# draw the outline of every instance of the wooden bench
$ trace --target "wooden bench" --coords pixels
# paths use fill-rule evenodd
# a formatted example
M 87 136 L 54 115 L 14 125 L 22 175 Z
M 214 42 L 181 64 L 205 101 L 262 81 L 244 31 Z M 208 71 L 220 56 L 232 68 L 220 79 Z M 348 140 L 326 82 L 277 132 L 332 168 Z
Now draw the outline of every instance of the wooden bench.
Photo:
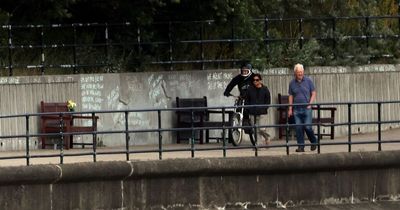
M 41 101 L 40 108 L 40 113 L 55 113 L 53 114 L 48 114 L 40 115 L 40 128 L 41 134 L 46 134 L 39 136 L 42 144 L 42 149 L 46 148 L 46 145 L 54 145 L 46 142 L 48 137 L 54 136 L 59 137 L 63 137 L 63 146 L 67 149 L 71 148 L 75 145 L 82 145 L 83 148 L 86 145 L 94 145 L 91 143 L 83 143 L 79 142 L 75 143 L 73 141 L 73 136 L 75 132 L 75 135 L 89 133 L 97 130 L 97 124 L 98 116 L 84 116 L 75 114 L 63 113 L 64 112 L 68 112 L 67 102 L 52 102 L 50 103 Z M 82 126 L 83 122 L 77 123 L 76 120 L 83 120 L 90 121 L 90 126 Z M 61 133 L 73 133 L 71 134 L 61 135 Z
M 318 121 L 318 116 L 317 114 L 313 114 L 313 118 L 312 123 L 315 124 L 321 123 L 322 126 L 326 127 L 330 127 L 330 132 L 328 133 L 321 133 L 319 137 L 321 140 L 323 136 L 328 136 L 331 138 L 329 139 L 334 139 L 334 131 L 335 115 L 336 107 L 320 107 L 319 109 L 321 113 L 321 117 Z M 287 107 L 278 107 L 278 124 L 281 125 L 286 125 L 287 123 L 287 114 L 288 110 Z M 288 95 L 284 95 L 278 94 L 278 104 L 288 104 L 289 102 L 289 97 Z M 279 127 L 279 139 L 283 139 L 281 138 L 286 135 L 285 128 L 286 127 Z M 289 119 L 289 124 L 295 124 L 294 119 L 292 115 Z M 313 105 L 312 109 L 318 112 L 318 107 L 314 106 Z M 325 111 L 329 111 L 328 116 L 322 115 L 323 114 L 322 112 L 327 112 Z
M 177 127 L 180 128 L 201 127 L 213 128 L 218 129 L 218 127 L 227 126 L 227 127 L 232 125 L 232 115 L 233 111 L 225 111 L 225 123 L 223 123 L 223 114 L 222 110 L 211 110 L 207 109 L 207 97 L 203 96 L 205 97 L 199 98 L 182 98 L 176 97 L 176 107 L 179 108 L 197 107 L 199 108 L 204 107 L 204 109 L 195 109 L 191 110 L 189 109 L 176 111 L 177 117 Z M 205 129 L 206 135 L 205 135 L 207 144 L 210 139 L 214 139 L 218 140 L 223 138 L 223 136 L 215 137 L 210 136 L 210 129 Z M 195 140 L 198 140 L 202 145 L 204 136 L 203 131 L 205 130 L 200 130 L 199 135 L 198 133 L 199 139 L 195 134 Z M 183 138 L 182 133 L 184 131 L 177 131 L 177 143 L 184 139 L 189 139 L 187 138 Z M 212 119 L 212 115 L 217 116 Z M 227 133 L 230 132 L 226 128 Z M 193 111 L 193 117 L 191 116 Z

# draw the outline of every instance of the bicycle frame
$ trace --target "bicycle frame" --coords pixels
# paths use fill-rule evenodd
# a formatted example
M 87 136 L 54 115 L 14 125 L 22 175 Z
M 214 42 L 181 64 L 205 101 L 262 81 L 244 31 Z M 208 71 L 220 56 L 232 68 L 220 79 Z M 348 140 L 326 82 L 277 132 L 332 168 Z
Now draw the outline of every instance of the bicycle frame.
M 241 97 L 236 97 L 234 106 L 236 107 L 231 120 L 232 124 L 232 126 L 237 128 L 232 128 L 230 131 L 230 138 L 234 146 L 239 146 L 242 142 L 245 131 L 246 130 L 242 127 L 244 124 L 244 108 L 245 100 Z M 254 138 L 250 131 L 249 136 L 251 141 L 253 145 L 257 145 Z
M 236 97 L 234 105 L 236 108 L 235 107 L 235 111 L 232 116 L 232 126 L 235 127 L 239 127 L 237 128 L 233 128 L 230 133 L 230 139 L 232 140 L 232 144 L 235 146 L 237 146 L 241 144 L 243 137 L 244 129 L 240 126 L 243 126 L 244 111 L 244 107 L 237 107 L 238 106 L 243 106 L 244 104 L 244 99 L 240 97 L 234 96 Z

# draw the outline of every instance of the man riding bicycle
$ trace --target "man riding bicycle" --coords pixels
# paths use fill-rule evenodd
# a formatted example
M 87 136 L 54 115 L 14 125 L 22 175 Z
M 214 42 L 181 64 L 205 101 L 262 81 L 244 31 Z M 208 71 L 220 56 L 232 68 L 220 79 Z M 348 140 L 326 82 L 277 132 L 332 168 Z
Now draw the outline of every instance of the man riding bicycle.
M 237 86 L 240 94 L 239 98 L 240 100 L 244 100 L 248 88 L 252 85 L 253 77 L 252 66 L 250 63 L 246 63 L 241 66 L 240 70 L 240 74 L 239 74 L 233 78 L 227 86 L 224 92 L 224 96 L 228 97 L 233 95 L 230 93 L 234 87 Z M 250 122 L 249 115 L 246 109 L 245 108 L 243 115 L 243 125 L 250 125 Z M 245 129 L 245 133 L 249 134 L 251 139 L 252 138 L 251 131 L 251 129 Z M 241 101 L 236 103 L 238 104 L 242 104 Z
M 231 93 L 230 93 L 235 86 L 237 86 L 241 97 L 243 98 L 249 86 L 252 85 L 253 75 L 252 69 L 252 65 L 249 63 L 242 65 L 240 70 L 240 74 L 239 74 L 233 78 L 227 86 L 224 92 L 224 96 L 228 97 L 231 96 Z

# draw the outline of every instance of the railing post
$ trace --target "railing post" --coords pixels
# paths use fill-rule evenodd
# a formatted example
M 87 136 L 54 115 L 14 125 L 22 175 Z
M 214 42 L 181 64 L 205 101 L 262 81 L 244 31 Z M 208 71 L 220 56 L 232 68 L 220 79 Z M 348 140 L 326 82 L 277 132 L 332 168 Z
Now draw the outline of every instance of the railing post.
M 108 23 L 105 23 L 105 29 L 104 33 L 105 39 L 105 62 L 106 62 L 105 64 L 107 68 L 106 72 L 107 71 L 108 72 L 110 71 L 109 67 L 110 69 L 109 54 L 109 49 L 110 45 L 109 40 L 109 28 Z
M 317 106 L 317 123 L 318 121 L 317 130 L 317 137 L 318 135 L 317 142 L 315 142 L 319 145 L 317 145 L 318 147 L 318 154 L 320 154 L 320 147 L 321 149 L 320 145 L 321 131 L 321 109 L 320 111 L 321 106 L 319 103 Z
M 26 163 L 29 167 L 30 163 L 30 157 L 29 142 L 30 139 L 29 134 L 30 136 L 29 127 L 29 116 L 27 115 L 25 116 L 26 124 Z
M 225 139 L 226 134 L 225 121 L 226 123 L 225 116 L 226 111 L 224 106 L 222 109 L 222 124 L 223 128 L 222 129 L 223 145 L 222 150 L 223 148 L 223 157 L 226 157 L 226 137 Z
M 382 103 L 378 102 L 378 151 L 381 151 L 382 150 L 381 145 L 382 138 L 381 133 L 382 132 L 381 125 L 381 104 Z
M 351 117 L 351 108 L 352 104 L 350 103 L 348 103 L 348 152 L 351 152 L 351 139 L 352 135 L 351 137 L 352 133 L 351 128 L 352 123 L 350 122 L 352 122 Z
M 60 143 L 59 141 L 60 148 L 60 164 L 63 164 L 64 150 L 63 152 L 64 144 L 64 134 L 63 129 L 64 125 L 64 121 L 63 117 L 64 118 L 62 113 L 60 113 L 60 122 L 59 126 L 60 130 Z
M 139 24 L 137 24 L 137 48 L 139 57 L 141 57 L 142 48 L 141 43 L 141 32 Z
M 286 125 L 285 129 L 286 127 L 285 131 L 286 135 L 285 134 L 286 146 L 286 153 L 288 156 L 290 152 L 289 143 L 289 133 L 290 127 L 288 126 L 290 126 L 289 122 L 289 118 L 288 114 L 289 106 L 287 106 L 286 109 Z
M 254 137 L 254 141 L 256 144 L 254 147 L 254 154 L 257 158 L 258 156 L 258 144 L 257 131 L 257 127 L 258 129 L 260 125 L 255 123 L 258 121 L 256 120 L 257 116 L 255 115 L 254 114 L 253 127 L 252 127 L 254 131 L 253 135 L 254 133 L 253 139 Z M 251 132 L 250 135 L 252 135 Z
M 9 66 L 8 64 L 9 72 L 9 76 L 12 76 L 13 74 L 13 65 L 12 56 L 13 50 L 12 52 L 13 47 L 12 40 L 12 26 L 10 25 L 8 25 L 8 56 Z
M 234 68 L 235 68 L 236 63 L 235 60 L 235 46 L 233 41 L 231 41 L 230 44 L 232 55 L 232 63 L 231 67 Z M 235 18 L 231 17 L 231 40 L 235 40 L 235 34 L 234 19 Z
M 194 158 L 195 154 L 194 155 L 195 149 L 194 145 L 195 137 L 194 122 L 194 113 L 193 109 L 189 110 L 191 111 L 191 137 L 193 138 L 189 139 L 191 147 L 191 157 Z
M 269 57 L 269 24 L 268 26 L 269 22 L 267 21 L 269 21 L 267 17 L 266 16 L 264 20 L 264 24 L 265 40 L 266 56 Z
M 303 46 L 304 33 L 302 23 L 303 25 L 303 18 L 300 18 L 298 22 L 299 24 L 299 33 L 300 31 L 299 46 L 301 50 Z
M 73 28 L 73 63 L 74 61 L 73 68 L 73 73 L 75 74 L 79 73 L 77 67 L 77 54 L 76 50 L 77 46 L 77 36 L 76 27 L 74 23 Z
M 366 17 L 365 18 L 365 34 L 366 46 L 368 50 L 369 44 L 369 35 L 370 37 L 369 28 L 369 24 L 370 20 L 369 22 L 370 17 L 368 16 Z
M 93 161 L 95 162 L 97 161 L 96 156 L 97 158 L 97 131 L 98 130 L 94 131 L 92 135 L 93 139 L 92 138 L 93 148 Z M 92 112 L 92 121 L 94 125 L 92 126 L 95 128 L 97 128 L 97 120 L 95 120 L 95 116 L 96 117 L 94 112 Z
M 398 14 L 399 18 L 398 19 L 398 32 L 399 30 L 398 34 L 400 35 L 400 0 L 398 0 Z
M 128 116 L 129 112 L 125 111 L 124 114 L 125 112 L 125 138 L 126 146 L 125 144 L 126 150 L 126 160 L 129 161 L 130 159 L 130 148 L 129 144 L 130 140 L 129 132 L 127 131 L 129 131 Z
M 201 70 L 204 70 L 205 68 L 204 57 L 205 59 L 204 52 L 204 47 L 203 38 L 204 34 L 202 33 L 206 33 L 203 31 L 205 31 L 204 22 L 201 22 L 200 35 L 200 42 L 201 58 L 202 62 L 201 63 Z
M 332 17 L 332 34 L 333 50 L 332 48 L 334 57 L 335 59 L 337 56 L 337 48 L 336 33 L 336 21 L 337 21 L 336 17 Z
M 169 58 L 170 66 L 169 70 L 171 71 L 174 70 L 173 65 L 173 48 L 172 44 L 173 46 L 172 35 L 172 26 L 171 26 L 172 24 L 170 20 L 168 23 L 168 33 L 169 49 Z
M 41 31 L 40 35 L 41 37 L 41 63 L 40 61 L 41 65 L 41 75 L 44 75 L 45 73 L 45 66 L 44 68 L 45 61 L 44 46 L 44 27 L 42 27 L 44 26 L 40 27 Z
M 162 131 L 161 133 L 162 126 L 161 121 L 162 123 L 161 118 L 161 110 L 157 110 L 158 116 L 158 129 L 159 145 L 159 160 L 162 160 Z

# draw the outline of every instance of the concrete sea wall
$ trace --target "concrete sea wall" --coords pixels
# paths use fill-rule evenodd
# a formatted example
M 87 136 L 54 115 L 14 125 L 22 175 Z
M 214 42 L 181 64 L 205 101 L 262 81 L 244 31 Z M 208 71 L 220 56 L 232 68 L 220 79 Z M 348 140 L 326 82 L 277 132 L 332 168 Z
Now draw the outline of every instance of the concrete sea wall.
M 389 151 L 385 152 L 366 152 L 300 155 L 265 157 L 195 159 L 182 159 L 155 161 L 122 162 L 106 162 L 52 165 L 41 165 L 17 167 L 3 167 L 0 171 L 0 206 L 5 209 L 160 209 L 223 209 L 230 206 L 250 206 L 262 208 L 302 207 L 310 205 L 314 205 L 322 207 L 328 205 L 347 204 L 347 208 L 357 204 L 385 201 L 398 201 L 400 194 L 400 172 L 400 151 Z M 394 209 L 398 208 L 400 204 L 394 203 Z
M 65 101 L 71 99 L 78 103 L 77 111 L 123 110 L 128 109 L 169 108 L 175 107 L 175 97 L 198 97 L 207 96 L 209 106 L 228 106 L 233 105 L 233 99 L 224 97 L 222 93 L 232 77 L 237 74 L 238 70 L 210 70 L 206 71 L 183 71 L 109 74 L 39 76 L 19 77 L 0 77 L 0 111 L 2 116 L 9 115 L 39 112 L 40 101 L 55 102 Z M 306 72 L 315 82 L 317 89 L 317 102 L 338 102 L 379 101 L 399 100 L 400 96 L 399 81 L 400 65 L 370 65 L 351 67 L 306 67 Z M 273 103 L 277 103 L 277 93 L 287 94 L 288 83 L 292 78 L 292 69 L 284 68 L 275 69 L 267 69 L 261 72 L 264 77 L 264 83 L 270 88 Z M 157 112 L 135 112 L 128 115 L 129 129 L 141 129 L 158 128 Z M 98 131 L 110 131 L 121 130 L 125 128 L 125 120 L 124 113 L 99 114 Z M 11 119 L 0 119 L 0 136 L 26 134 L 25 117 L 15 117 Z M 377 105 L 353 105 L 352 116 L 353 122 L 373 121 L 377 119 Z M 158 132 L 151 133 L 139 133 L 131 134 L 131 145 L 153 144 L 158 142 Z M 125 136 L 121 134 L 103 134 L 98 136 L 98 140 L 104 146 L 120 146 L 125 144 Z M 14 138 L 12 139 L 0 139 L 0 150 L 14 150 L 26 148 L 25 138 Z M 399 104 L 384 104 L 382 108 L 382 120 L 395 120 L 400 119 Z M 162 128 L 169 128 L 174 127 L 176 123 L 176 117 L 174 111 L 164 111 L 162 115 Z M 348 121 L 348 111 L 346 105 L 337 105 L 336 121 L 340 123 Z M 377 131 L 377 125 L 357 125 L 352 127 L 352 133 L 360 133 Z M 30 117 L 29 133 L 33 134 L 38 132 L 39 122 L 37 117 Z M 162 132 L 164 143 L 175 143 L 175 132 Z M 268 124 L 273 125 L 277 123 L 277 115 L 276 108 L 270 108 Z M 337 126 L 335 132 L 337 136 L 347 135 L 347 126 Z M 33 137 L 28 145 L 34 149 L 38 148 L 38 140 Z M 399 126 L 398 124 L 384 124 L 381 128 L 386 129 Z M 277 135 L 277 129 L 272 127 L 269 132 L 274 139 Z M 329 132 L 324 128 L 321 132 Z

